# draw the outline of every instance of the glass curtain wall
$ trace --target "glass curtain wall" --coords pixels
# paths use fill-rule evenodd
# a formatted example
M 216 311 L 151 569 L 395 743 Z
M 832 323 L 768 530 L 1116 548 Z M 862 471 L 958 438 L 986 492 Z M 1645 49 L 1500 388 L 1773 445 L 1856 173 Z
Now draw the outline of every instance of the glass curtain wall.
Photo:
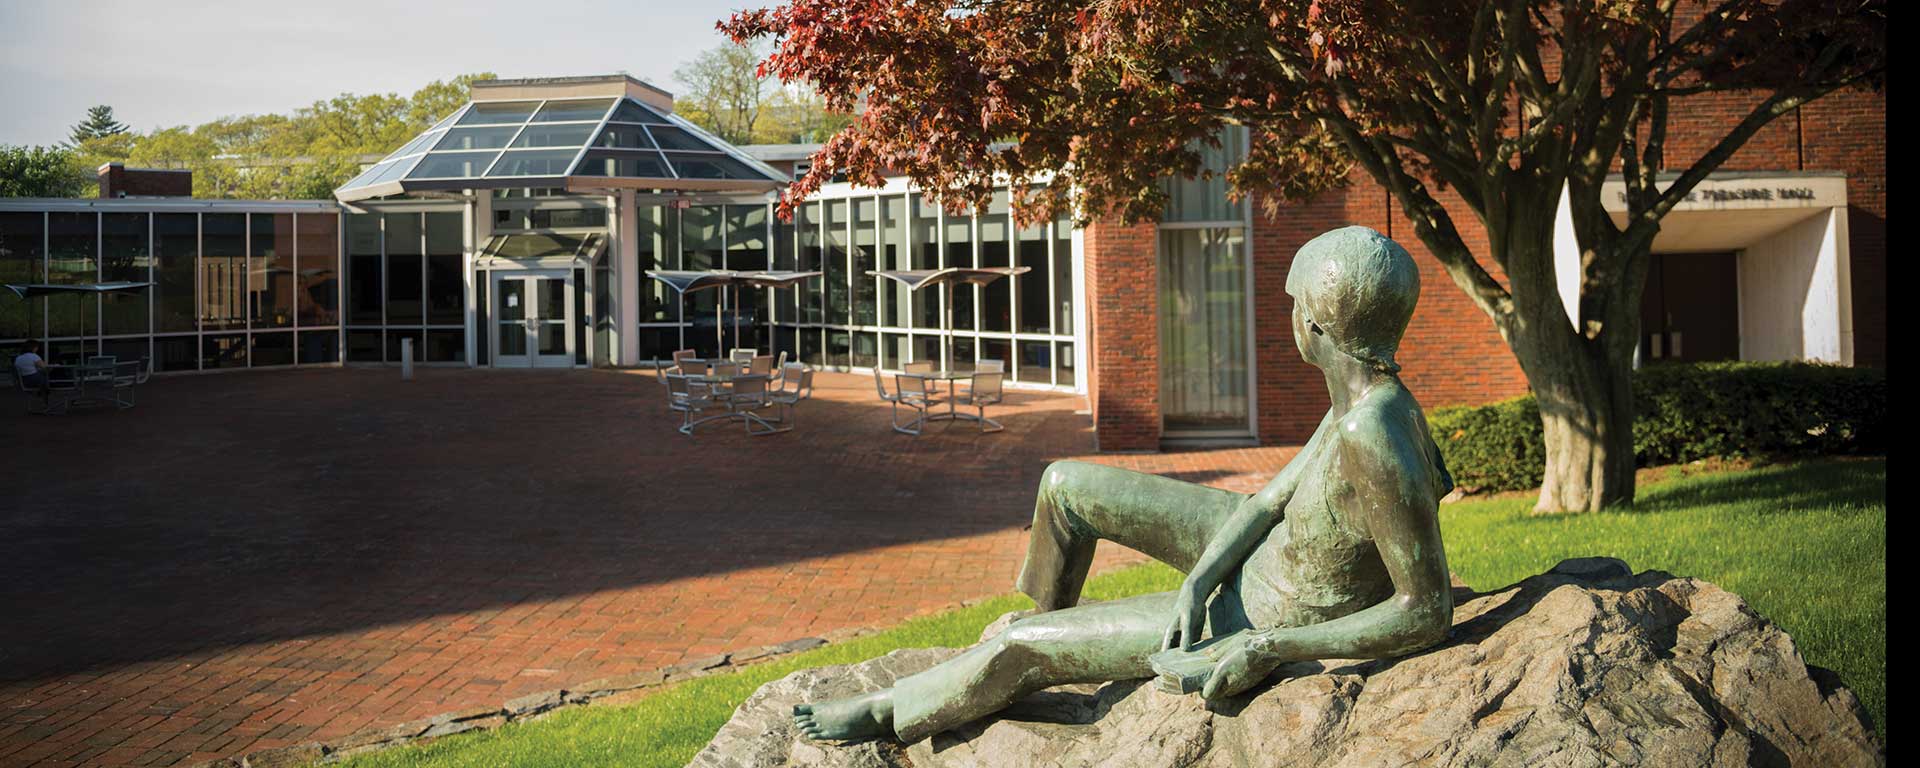
M 1004 360 L 1010 380 L 1037 385 L 1074 387 L 1072 226 L 1068 218 L 1017 228 L 1003 189 L 985 209 L 951 214 L 918 194 L 824 193 L 798 208 L 792 221 L 779 221 L 769 205 L 641 208 L 641 269 L 802 269 L 826 273 L 800 286 L 740 299 L 745 344 L 820 367 L 900 369 L 906 362 L 942 360 L 943 291 L 935 287 L 911 292 L 896 282 L 866 274 L 879 269 L 932 269 L 980 264 L 1030 267 L 1033 271 L 984 289 L 956 286 L 951 350 L 956 369 L 972 370 L 981 359 Z M 678 297 L 651 280 L 642 280 L 641 360 L 662 360 L 683 347 L 708 352 L 713 345 L 713 301 L 728 300 L 695 292 L 685 302 L 686 321 L 679 322 Z M 712 222 L 723 223 L 716 234 L 708 229 Z
M 250 368 L 336 363 L 339 359 L 338 283 L 340 215 L 332 210 L 249 210 L 249 206 L 215 206 L 213 210 L 194 212 L 115 205 L 79 210 L 41 210 L 0 205 L 0 282 L 76 284 L 122 281 L 152 283 L 139 293 L 45 296 L 23 301 L 10 296 L 0 300 L 0 354 L 10 358 L 29 338 L 41 339 L 54 362 L 96 354 L 150 361 L 155 372 Z
M 464 214 L 461 210 L 415 211 L 344 213 L 346 235 L 346 353 L 348 362 L 401 362 L 405 342 L 411 340 L 415 363 L 465 363 L 466 305 Z
M 1203 159 L 1201 178 L 1165 180 L 1170 200 L 1160 225 L 1158 255 L 1159 331 L 1161 346 L 1161 405 L 1164 433 L 1170 436 L 1246 436 L 1252 434 L 1250 307 L 1251 295 L 1247 247 L 1248 203 L 1229 201 L 1223 173 L 1244 155 L 1245 130 L 1231 126 L 1223 131 L 1219 148 L 1198 147 Z

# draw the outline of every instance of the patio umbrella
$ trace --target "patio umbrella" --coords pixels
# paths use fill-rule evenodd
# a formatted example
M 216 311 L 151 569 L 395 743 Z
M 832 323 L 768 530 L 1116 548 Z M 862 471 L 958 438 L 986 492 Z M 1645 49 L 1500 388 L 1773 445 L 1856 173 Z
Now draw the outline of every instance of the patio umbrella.
M 41 296 L 60 294 L 92 294 L 98 296 L 119 293 L 129 293 L 143 290 L 152 285 L 149 281 L 110 281 L 106 282 L 71 284 L 5 284 L 7 289 L 23 300 Z M 96 324 L 96 340 L 95 351 L 100 350 L 105 330 Z
M 952 287 L 956 282 L 983 286 L 1001 278 L 1031 271 L 1030 266 L 1012 267 L 950 268 L 931 270 L 886 270 L 870 271 L 866 274 L 889 278 L 905 285 L 909 290 L 917 291 L 930 286 L 943 286 L 945 290 L 945 308 L 942 331 L 942 370 L 951 370 L 951 331 L 953 306 Z
M 734 316 L 734 336 L 737 344 L 739 337 L 738 287 L 742 285 L 776 288 L 787 287 L 799 282 L 823 274 L 817 271 L 804 272 L 792 271 L 744 271 L 722 270 L 686 271 L 650 270 L 646 274 L 676 290 L 682 298 L 689 292 L 717 288 L 730 288 L 734 290 L 732 303 L 736 308 Z M 721 337 L 720 306 L 716 302 L 716 341 L 719 353 L 724 356 L 725 348 Z M 681 314 L 684 320 L 684 304 Z

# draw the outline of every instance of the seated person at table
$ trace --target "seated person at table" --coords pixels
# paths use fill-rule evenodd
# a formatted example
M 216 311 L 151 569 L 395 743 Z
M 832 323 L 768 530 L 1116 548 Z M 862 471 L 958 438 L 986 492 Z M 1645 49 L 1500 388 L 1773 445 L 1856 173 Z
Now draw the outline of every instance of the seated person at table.
M 46 371 L 47 365 L 44 359 L 39 355 L 40 345 L 37 340 L 29 340 L 26 345 L 26 349 L 13 360 L 14 371 L 22 389 L 44 395 L 47 390 L 48 381 Z

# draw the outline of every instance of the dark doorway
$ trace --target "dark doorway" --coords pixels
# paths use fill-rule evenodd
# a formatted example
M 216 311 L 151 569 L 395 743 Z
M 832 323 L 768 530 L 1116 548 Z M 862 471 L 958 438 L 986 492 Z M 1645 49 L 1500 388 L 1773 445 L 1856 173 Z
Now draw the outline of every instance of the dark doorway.
M 1731 253 L 1652 254 L 1642 306 L 1641 360 L 1648 361 L 1698 362 L 1739 359 L 1737 256 Z

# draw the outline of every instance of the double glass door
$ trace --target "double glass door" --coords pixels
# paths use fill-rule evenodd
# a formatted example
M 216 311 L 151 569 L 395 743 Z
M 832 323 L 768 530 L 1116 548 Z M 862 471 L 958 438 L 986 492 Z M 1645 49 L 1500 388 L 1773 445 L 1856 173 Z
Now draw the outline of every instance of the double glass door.
M 496 367 L 569 367 L 574 364 L 575 332 L 576 324 L 573 315 L 575 286 L 569 270 L 517 270 L 494 273 L 492 286 L 495 363 Z
M 1171 437 L 1238 437 L 1252 434 L 1250 386 L 1251 361 L 1248 328 L 1248 283 L 1244 229 L 1230 227 L 1162 229 L 1159 258 L 1161 398 L 1164 434 Z

